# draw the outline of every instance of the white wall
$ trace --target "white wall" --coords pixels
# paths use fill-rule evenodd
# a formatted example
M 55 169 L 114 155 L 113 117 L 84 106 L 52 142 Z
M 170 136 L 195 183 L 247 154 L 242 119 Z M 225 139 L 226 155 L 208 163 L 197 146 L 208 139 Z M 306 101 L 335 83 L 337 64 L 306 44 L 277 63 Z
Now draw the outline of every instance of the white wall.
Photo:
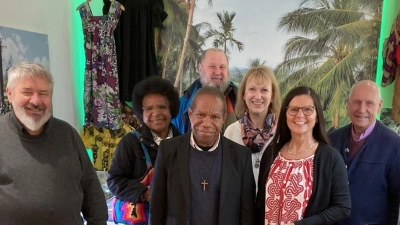
M 72 53 L 76 55 L 79 50 L 83 53 L 83 49 L 71 49 L 72 46 L 76 46 L 75 40 L 71 43 L 71 24 L 75 16 L 79 17 L 79 13 L 74 10 L 80 2 L 73 0 L 14 0 L 10 1 L 0 0 L 0 26 L 47 34 L 49 43 L 50 70 L 54 77 L 55 83 L 53 99 L 53 110 L 54 116 L 68 122 L 79 131 L 83 123 L 79 110 L 82 110 L 77 99 L 83 99 L 78 95 L 76 86 L 74 83 L 74 73 L 78 76 L 84 76 L 72 71 L 78 71 L 83 70 L 83 65 L 75 65 L 72 63 L 73 57 Z

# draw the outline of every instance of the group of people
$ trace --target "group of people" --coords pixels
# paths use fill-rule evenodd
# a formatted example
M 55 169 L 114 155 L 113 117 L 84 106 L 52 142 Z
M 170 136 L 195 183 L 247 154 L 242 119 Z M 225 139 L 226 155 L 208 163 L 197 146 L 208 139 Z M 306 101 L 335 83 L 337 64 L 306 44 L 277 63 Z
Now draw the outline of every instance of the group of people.
M 353 85 L 346 101 L 350 124 L 327 134 L 322 107 L 318 95 L 312 88 L 303 86 L 292 88 L 281 101 L 278 83 L 272 71 L 264 65 L 248 69 L 238 89 L 229 79 L 229 65 L 227 56 L 223 51 L 212 48 L 202 54 L 198 67 L 200 77 L 180 97 L 170 82 L 158 77 L 150 77 L 135 85 L 132 96 L 133 111 L 143 123 L 138 130 L 139 137 L 129 132 L 119 143 L 110 168 L 107 183 L 112 193 L 121 200 L 133 203 L 150 202 L 150 216 L 147 223 L 152 225 L 211 224 L 287 225 L 316 224 L 340 224 L 347 225 L 370 224 L 397 225 L 399 220 L 400 194 L 400 137 L 376 119 L 383 103 L 378 86 L 373 81 L 363 80 Z M 53 79 L 50 73 L 41 66 L 33 63 L 21 63 L 8 70 L 7 96 L 13 107 L 14 111 L 0 117 L 0 133 L 4 138 L 0 151 L 0 224 L 82 224 L 81 212 L 88 225 L 105 224 L 107 219 L 107 209 L 99 182 L 77 132 L 68 124 L 51 116 L 51 98 L 53 90 Z M 147 150 L 154 168 L 152 182 L 149 186 L 139 182 L 148 169 L 143 148 Z

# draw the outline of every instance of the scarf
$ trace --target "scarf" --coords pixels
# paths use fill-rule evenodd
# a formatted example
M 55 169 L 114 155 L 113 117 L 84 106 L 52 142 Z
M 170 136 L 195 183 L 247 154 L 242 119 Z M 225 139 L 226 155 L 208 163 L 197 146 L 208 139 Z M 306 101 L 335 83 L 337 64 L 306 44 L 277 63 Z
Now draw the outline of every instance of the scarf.
M 245 112 L 244 116 L 239 121 L 241 126 L 241 130 L 242 138 L 244 145 L 250 148 L 253 154 L 261 151 L 264 147 L 264 145 L 269 143 L 273 136 L 276 128 L 275 117 L 272 113 L 269 113 L 266 118 L 266 119 L 263 131 L 255 127 L 254 126 L 249 120 L 247 112 Z

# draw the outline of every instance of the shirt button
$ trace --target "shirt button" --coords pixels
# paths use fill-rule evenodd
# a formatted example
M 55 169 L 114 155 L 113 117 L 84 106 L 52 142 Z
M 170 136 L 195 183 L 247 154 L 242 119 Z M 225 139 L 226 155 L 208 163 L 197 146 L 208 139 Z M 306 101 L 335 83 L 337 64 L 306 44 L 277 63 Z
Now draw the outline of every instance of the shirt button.
M 345 152 L 348 153 L 349 152 L 349 148 L 345 148 Z

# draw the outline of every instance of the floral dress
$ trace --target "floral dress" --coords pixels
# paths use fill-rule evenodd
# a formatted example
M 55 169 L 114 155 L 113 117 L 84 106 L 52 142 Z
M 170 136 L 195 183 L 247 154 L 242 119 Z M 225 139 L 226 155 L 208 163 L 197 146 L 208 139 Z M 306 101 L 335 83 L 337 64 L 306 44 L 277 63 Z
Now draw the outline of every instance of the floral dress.
M 311 195 L 313 184 L 313 167 L 314 155 L 308 157 L 303 159 L 292 160 L 284 158 L 279 152 L 278 157 L 274 160 L 266 183 L 265 220 L 265 225 L 281 225 L 299 220 L 301 220 Z
M 108 15 L 98 16 L 93 16 L 88 1 L 84 1 L 78 8 L 81 17 L 84 36 L 84 46 L 86 59 L 84 81 L 84 102 L 85 126 L 93 126 L 97 128 L 107 128 L 113 130 L 122 128 L 122 122 L 119 95 L 117 65 L 115 41 L 113 33 L 118 22 L 121 13 L 120 2 L 112 1 Z

